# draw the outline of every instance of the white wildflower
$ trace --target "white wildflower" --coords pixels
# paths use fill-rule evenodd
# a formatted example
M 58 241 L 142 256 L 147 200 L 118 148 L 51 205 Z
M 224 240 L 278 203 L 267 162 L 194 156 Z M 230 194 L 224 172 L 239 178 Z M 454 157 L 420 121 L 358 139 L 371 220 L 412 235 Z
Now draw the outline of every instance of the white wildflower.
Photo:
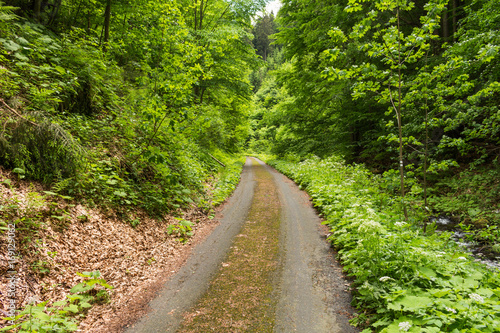
M 404 227 L 402 226 L 406 225 L 406 222 L 397 222 L 396 221 L 395 226 L 400 227 Z
M 369 233 L 381 232 L 384 230 L 383 229 L 382 225 L 378 222 L 371 220 L 367 220 L 369 221 L 365 221 L 359 226 L 358 231 L 358 232 Z
M 436 257 L 442 257 L 444 256 L 440 254 L 436 254 Z
M 457 258 L 460 260 L 467 260 L 467 258 L 462 256 Z
M 475 293 L 471 293 L 470 295 L 469 293 L 469 297 L 473 300 L 480 303 L 483 303 L 484 301 L 483 297 Z
M 393 278 L 386 276 L 384 276 L 379 279 L 381 282 L 384 282 L 392 279 Z
M 445 309 L 450 312 L 455 313 L 457 312 L 455 309 L 451 308 L 445 306 Z
M 407 331 L 411 328 L 412 325 L 408 322 L 404 321 L 406 322 L 400 322 L 398 326 L 399 326 L 399 330 L 402 331 L 406 332 Z

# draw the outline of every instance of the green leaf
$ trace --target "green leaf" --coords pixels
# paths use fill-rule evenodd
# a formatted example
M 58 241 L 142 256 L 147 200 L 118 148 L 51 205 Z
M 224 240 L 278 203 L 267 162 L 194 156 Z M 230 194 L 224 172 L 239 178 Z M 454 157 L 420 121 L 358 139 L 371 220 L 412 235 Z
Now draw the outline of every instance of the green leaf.
M 65 306 L 67 303 L 67 301 L 65 300 L 61 300 L 63 301 L 58 301 L 53 303 L 53 306 L 57 307 L 61 306 Z
M 25 170 L 20 168 L 15 168 L 12 170 L 14 173 L 21 174 L 25 174 Z
M 54 192 L 50 191 L 42 191 L 46 194 L 49 195 L 58 196 L 58 194 Z
M 20 60 L 25 62 L 29 61 L 29 58 L 21 53 L 17 52 L 14 55 L 14 57 Z
M 39 319 L 43 321 L 48 321 L 50 320 L 50 316 L 44 312 L 42 311 L 35 311 L 37 312 L 32 312 L 32 316 Z
M 410 296 L 404 296 L 387 305 L 389 309 L 398 310 L 398 311 L 403 309 L 407 311 L 413 311 L 425 308 L 432 305 L 432 299 L 428 297 L 413 296 L 409 295 Z
M 87 292 L 88 291 L 94 288 L 92 287 L 94 286 L 89 286 L 88 284 L 83 282 L 76 285 L 70 290 L 70 292 L 75 293 Z
M 21 47 L 20 45 L 10 40 L 5 42 L 4 43 L 4 47 L 9 51 L 16 51 L 20 49 Z
M 83 308 L 89 308 L 93 306 L 89 303 L 85 302 L 81 302 L 79 305 Z
M 123 191 L 114 191 L 113 194 L 120 197 L 126 197 L 127 195 L 127 193 Z
M 55 66 L 54 68 L 61 74 L 65 74 L 66 72 L 66 71 L 63 67 L 59 66 Z
M 64 310 L 73 312 L 74 313 L 78 313 L 79 311 L 78 306 L 74 304 L 70 304 L 69 306 L 64 308 Z

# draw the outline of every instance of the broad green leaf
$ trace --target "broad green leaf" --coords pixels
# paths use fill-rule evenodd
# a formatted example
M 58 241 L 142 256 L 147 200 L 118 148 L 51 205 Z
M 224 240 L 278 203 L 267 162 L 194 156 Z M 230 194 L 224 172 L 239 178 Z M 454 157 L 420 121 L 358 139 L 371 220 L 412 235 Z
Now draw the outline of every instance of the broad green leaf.
M 69 311 L 74 313 L 78 313 L 79 311 L 78 306 L 74 304 L 70 304 L 69 306 L 64 308 L 64 310 Z
M 5 42 L 4 43 L 5 50 L 6 49 L 10 51 L 16 51 L 20 49 L 21 47 L 20 45 L 10 40 Z

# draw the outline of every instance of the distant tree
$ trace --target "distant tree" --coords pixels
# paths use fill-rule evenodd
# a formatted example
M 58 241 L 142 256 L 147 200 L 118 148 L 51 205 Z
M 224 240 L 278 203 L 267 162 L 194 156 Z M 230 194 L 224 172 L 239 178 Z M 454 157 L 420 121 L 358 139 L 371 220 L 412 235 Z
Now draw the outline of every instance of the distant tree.
M 272 44 L 272 38 L 270 38 L 271 35 L 277 32 L 276 25 L 274 19 L 274 14 L 271 12 L 270 14 L 266 13 L 262 16 L 258 18 L 253 28 L 252 32 L 254 37 L 252 41 L 257 54 L 261 56 L 264 61 L 266 61 L 268 56 L 273 52 L 274 48 Z

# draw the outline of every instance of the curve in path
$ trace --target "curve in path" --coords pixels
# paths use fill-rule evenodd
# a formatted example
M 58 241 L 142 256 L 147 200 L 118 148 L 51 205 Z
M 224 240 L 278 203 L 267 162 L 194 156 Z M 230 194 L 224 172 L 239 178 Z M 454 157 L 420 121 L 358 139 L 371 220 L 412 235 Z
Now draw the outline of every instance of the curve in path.
M 273 316 L 273 332 L 341 332 L 360 332 L 348 324 L 348 319 L 355 313 L 350 304 L 350 294 L 347 290 L 349 285 L 342 275 L 342 269 L 335 259 L 333 252 L 325 239 L 326 230 L 311 205 L 308 196 L 286 177 L 259 161 L 252 166 L 251 160 L 247 158 L 238 187 L 218 217 L 221 223 L 207 239 L 196 247 L 193 254 L 182 269 L 169 280 L 158 297 L 150 303 L 152 311 L 127 331 L 127 333 L 176 332 L 183 321 L 183 315 L 189 310 L 193 313 L 199 312 L 196 307 L 197 301 L 210 294 L 210 281 L 220 280 L 218 276 L 228 274 L 220 264 L 233 254 L 228 254 L 235 238 L 247 219 L 249 211 L 255 211 L 255 201 L 260 198 L 253 198 L 255 187 L 264 178 L 260 170 L 264 170 L 271 175 L 272 191 L 278 193 L 280 205 L 273 205 L 278 208 L 281 222 L 279 226 L 279 253 L 272 280 Z M 215 332 L 236 332 L 257 331 L 246 326 L 213 328 Z M 257 183 L 254 170 L 259 169 Z

